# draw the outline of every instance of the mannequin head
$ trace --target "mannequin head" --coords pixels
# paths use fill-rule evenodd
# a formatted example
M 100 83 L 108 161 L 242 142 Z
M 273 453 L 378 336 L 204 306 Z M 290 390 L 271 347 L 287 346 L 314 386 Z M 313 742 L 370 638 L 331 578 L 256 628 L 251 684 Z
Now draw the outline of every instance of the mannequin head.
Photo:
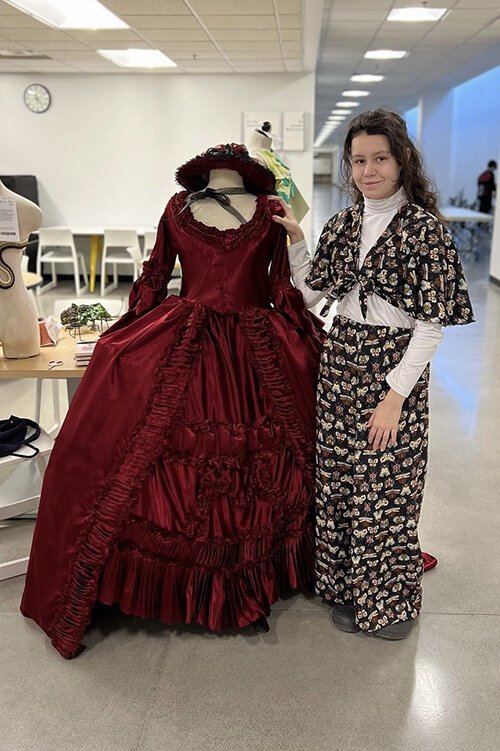
M 248 146 L 249 153 L 250 152 L 260 149 L 271 150 L 272 146 L 272 137 L 269 135 L 272 127 L 270 121 L 265 121 L 260 127 L 255 129 L 251 134 Z

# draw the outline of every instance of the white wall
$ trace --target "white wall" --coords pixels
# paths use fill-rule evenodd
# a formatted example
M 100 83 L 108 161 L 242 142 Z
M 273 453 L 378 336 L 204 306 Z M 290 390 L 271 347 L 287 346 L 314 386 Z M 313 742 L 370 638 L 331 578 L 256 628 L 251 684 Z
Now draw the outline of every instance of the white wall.
M 296 182 L 310 205 L 312 197 L 313 161 L 314 74 L 229 75 L 206 76 L 196 75 L 0 75 L 0 174 L 35 174 L 38 179 L 44 224 L 154 226 L 170 196 L 179 189 L 174 180 L 175 170 L 189 158 L 215 144 L 242 140 L 242 111 L 305 110 L 306 114 L 306 151 L 284 153 Z M 23 89 L 35 80 L 49 86 L 53 99 L 50 109 L 42 115 L 30 113 L 23 105 Z M 303 222 L 306 233 L 310 233 L 309 214 Z
M 468 202 L 476 200 L 477 177 L 486 167 L 489 160 L 497 158 L 500 147 L 500 66 L 455 88 L 454 93 L 453 131 L 452 144 L 451 177 L 452 194 L 456 194 L 462 189 Z
M 403 113 L 404 118 L 406 122 L 407 127 L 410 138 L 414 141 L 416 141 L 418 128 L 419 109 L 418 106 Z

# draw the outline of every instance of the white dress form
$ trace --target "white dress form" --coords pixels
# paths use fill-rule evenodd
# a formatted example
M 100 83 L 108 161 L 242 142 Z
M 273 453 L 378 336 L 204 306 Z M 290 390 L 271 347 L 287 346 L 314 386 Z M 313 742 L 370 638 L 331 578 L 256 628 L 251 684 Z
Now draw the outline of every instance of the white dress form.
M 249 155 L 265 166 L 265 163 L 260 154 L 260 151 L 272 151 L 272 138 L 258 130 L 254 130 L 249 139 L 248 147 Z
M 0 196 L 11 198 L 15 201 L 19 227 L 20 241 L 12 243 L 0 240 L 0 249 L 3 248 L 2 259 L 8 270 L 0 264 L 0 339 L 2 343 L 3 355 L 7 358 L 16 359 L 29 358 L 40 353 L 40 337 L 36 310 L 32 299 L 23 282 L 21 268 L 21 258 L 30 234 L 38 229 L 42 222 L 42 212 L 36 204 L 6 188 L 0 180 Z
M 231 214 L 214 199 L 208 198 L 191 203 L 190 209 L 194 218 L 204 224 L 223 230 L 234 228 L 241 226 L 239 220 Z M 244 189 L 243 177 L 233 169 L 215 169 L 210 171 L 209 180 L 207 187 L 217 190 L 236 187 Z M 252 218 L 256 207 L 256 195 L 246 192 L 242 194 L 228 195 L 232 205 L 248 221 Z

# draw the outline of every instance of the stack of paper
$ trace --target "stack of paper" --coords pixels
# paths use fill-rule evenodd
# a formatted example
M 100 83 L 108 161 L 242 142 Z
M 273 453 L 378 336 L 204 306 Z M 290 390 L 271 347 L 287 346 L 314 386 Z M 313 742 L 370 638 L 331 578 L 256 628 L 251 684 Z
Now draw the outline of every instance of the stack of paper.
M 97 342 L 95 341 L 84 341 L 80 342 L 77 342 L 75 346 L 75 353 L 74 358 L 77 366 L 87 366 L 90 361 L 91 356 L 93 352 Z

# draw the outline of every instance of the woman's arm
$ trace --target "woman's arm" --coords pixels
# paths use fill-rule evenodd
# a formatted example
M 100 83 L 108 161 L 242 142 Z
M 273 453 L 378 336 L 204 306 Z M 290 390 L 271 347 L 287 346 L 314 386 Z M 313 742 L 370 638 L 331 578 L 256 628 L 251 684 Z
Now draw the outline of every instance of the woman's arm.
M 388 445 L 396 444 L 400 418 L 405 398 L 409 395 L 428 364 L 434 355 L 443 337 L 441 325 L 417 320 L 408 346 L 399 364 L 385 377 L 390 388 L 386 396 L 373 411 L 368 424 L 369 432 L 368 440 L 374 450 L 380 449 L 384 451 Z
M 412 336 L 406 351 L 399 364 L 387 375 L 386 380 L 390 387 L 405 398 L 409 395 L 426 367 L 430 362 L 443 338 L 442 325 L 416 320 Z

